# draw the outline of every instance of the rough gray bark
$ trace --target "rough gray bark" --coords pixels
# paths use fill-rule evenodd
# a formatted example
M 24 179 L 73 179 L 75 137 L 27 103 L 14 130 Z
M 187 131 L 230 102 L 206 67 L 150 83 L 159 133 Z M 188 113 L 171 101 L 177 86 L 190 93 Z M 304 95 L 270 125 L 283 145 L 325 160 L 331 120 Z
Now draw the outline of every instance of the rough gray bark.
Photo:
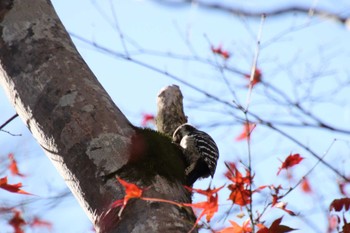
M 176 128 L 182 124 L 187 123 L 187 118 L 184 113 L 183 106 L 183 97 L 181 92 L 178 86 L 174 85 L 163 88 L 158 95 L 157 102 L 157 108 L 158 108 L 157 112 L 156 123 L 158 131 L 163 133 L 170 137 L 171 137 Z
M 183 171 L 180 159 L 176 157 L 176 152 L 169 139 L 140 130 L 132 126 L 116 106 L 81 58 L 57 16 L 50 2 L 45 0 L 0 0 L 0 82 L 20 117 L 56 167 L 96 228 L 97 232 L 187 232 L 193 225 L 193 213 L 186 209 L 164 203 L 147 202 L 140 200 L 132 200 L 126 207 L 120 219 L 117 217 L 118 210 L 110 209 L 110 205 L 113 201 L 124 198 L 124 188 L 116 181 L 115 174 L 142 187 L 149 187 L 143 195 L 183 202 L 190 202 L 190 197 L 181 184 L 181 175 Z M 163 169 L 143 171 L 145 163 L 152 168 L 162 167 Z M 162 154 L 161 159 L 152 157 L 154 153 Z M 169 150 L 171 161 L 167 160 Z M 158 153 L 157 147 L 164 148 Z M 156 164 L 159 159 L 163 164 Z M 172 165 L 172 169 L 168 169 Z

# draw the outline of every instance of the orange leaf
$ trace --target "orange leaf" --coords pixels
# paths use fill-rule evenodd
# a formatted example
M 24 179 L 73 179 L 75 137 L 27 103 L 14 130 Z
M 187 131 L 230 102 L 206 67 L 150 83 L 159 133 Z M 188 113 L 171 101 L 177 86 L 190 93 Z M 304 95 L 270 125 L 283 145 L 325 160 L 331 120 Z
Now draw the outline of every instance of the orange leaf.
M 8 184 L 7 181 L 7 177 L 2 177 L 4 178 L 0 178 L 0 188 L 4 189 L 10 192 L 21 194 L 31 195 L 33 195 L 25 191 L 20 189 L 22 187 L 22 183 L 12 184 Z
M 21 213 L 20 211 L 14 210 L 14 214 L 13 218 L 9 220 L 9 224 L 14 228 L 15 232 L 16 233 L 24 233 L 23 228 L 22 230 L 22 226 L 26 224 L 26 223 L 23 218 L 22 219 Z
M 212 195 L 213 195 L 223 188 L 225 186 L 218 187 L 220 188 L 212 189 L 208 188 L 205 190 L 192 188 L 187 186 L 184 187 L 189 190 L 191 192 L 195 192 L 203 195 L 207 197 L 208 200 Z
M 301 184 L 301 186 L 302 190 L 306 193 L 312 193 L 312 191 L 311 187 L 307 178 L 304 178 Z
M 244 126 L 244 128 L 240 135 L 239 135 L 234 139 L 237 141 L 241 141 L 245 139 L 250 139 L 250 136 L 252 132 L 256 126 L 256 124 L 252 123 L 245 123 Z
M 230 200 L 234 203 L 241 206 L 244 206 L 250 203 L 251 203 L 251 194 L 250 190 L 246 189 L 242 189 L 238 188 L 241 186 L 232 185 L 232 184 L 227 187 L 231 190 L 231 191 L 230 195 L 228 199 Z
M 222 186 L 216 189 L 212 189 L 208 188 L 207 190 L 194 189 L 186 186 L 187 189 L 193 192 L 193 191 L 206 196 L 208 201 L 191 204 L 192 203 L 185 203 L 182 205 L 186 206 L 190 206 L 188 207 L 203 209 L 201 213 L 198 217 L 193 227 L 190 231 L 191 232 L 197 225 L 200 219 L 205 215 L 206 215 L 206 219 L 208 223 L 209 222 L 213 216 L 218 210 L 218 193 L 216 193 L 224 187 L 225 186 Z
M 216 232 L 219 233 L 242 233 L 242 227 L 237 224 L 236 222 L 229 220 L 229 222 L 230 222 L 232 226 L 230 227 L 225 228 L 220 231 Z
M 10 163 L 8 167 L 12 175 L 16 175 L 19 176 L 24 177 L 24 175 L 20 173 L 18 168 L 16 160 L 14 158 L 14 154 L 12 153 L 11 152 L 8 156 L 8 157 L 10 161 Z
M 232 226 L 230 227 L 224 228 L 223 230 L 216 232 L 219 233 L 248 233 L 252 232 L 252 230 L 249 226 L 250 221 L 245 221 L 242 226 L 239 226 L 236 222 L 229 220 Z
M 301 154 L 290 154 L 285 160 L 282 164 L 277 173 L 278 176 L 279 174 L 280 173 L 282 169 L 287 169 L 300 163 L 304 158 L 299 155 Z
M 52 223 L 44 220 L 39 219 L 41 218 L 36 217 L 35 216 L 33 220 L 30 224 L 30 226 L 35 227 L 45 227 L 49 229 L 50 231 L 52 228 Z
M 237 183 L 242 185 L 247 184 L 248 186 L 251 182 L 251 178 L 252 179 L 254 178 L 250 176 L 250 174 L 249 170 L 246 169 L 246 175 L 244 178 L 243 176 L 240 172 L 236 167 L 234 163 L 228 163 L 226 164 L 230 172 L 226 173 L 226 177 L 234 183 Z
M 256 224 L 259 229 L 257 232 L 258 233 L 269 233 L 269 229 L 264 225 L 260 223 L 258 223 Z
M 122 179 L 118 177 L 118 181 L 124 186 L 126 195 L 125 196 L 126 199 L 136 198 L 140 198 L 142 195 L 143 190 L 141 189 L 136 185 L 132 183 L 129 183 Z
M 189 203 L 185 203 L 182 205 L 187 206 L 194 208 L 203 209 L 203 210 L 200 215 L 197 219 L 196 224 L 197 224 L 200 219 L 205 215 L 206 215 L 206 219 L 208 223 L 209 222 L 213 216 L 218 210 L 218 195 L 214 195 L 210 197 L 210 199 L 204 202 L 194 203 L 193 204 Z
M 140 198 L 142 195 L 143 190 L 141 189 L 136 185 L 132 183 L 127 182 L 124 180 L 118 177 L 117 178 L 117 179 L 125 189 L 125 195 L 123 199 L 113 202 L 111 206 L 113 208 L 121 205 L 124 207 L 130 199 L 135 198 Z
M 228 186 L 228 187 L 231 191 L 230 195 L 228 199 L 233 201 L 232 202 L 243 207 L 251 202 L 252 191 L 251 193 L 250 188 L 251 181 L 253 178 L 248 170 L 246 170 L 246 176 L 243 176 L 239 171 L 234 164 L 226 164 L 230 172 L 226 173 L 226 177 L 233 183 Z

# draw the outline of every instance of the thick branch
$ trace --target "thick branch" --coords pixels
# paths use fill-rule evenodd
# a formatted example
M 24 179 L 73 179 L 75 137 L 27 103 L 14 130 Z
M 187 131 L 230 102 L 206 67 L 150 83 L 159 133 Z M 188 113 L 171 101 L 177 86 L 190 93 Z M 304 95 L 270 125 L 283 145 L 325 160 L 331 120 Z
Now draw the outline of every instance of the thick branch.
M 183 97 L 181 92 L 178 86 L 172 85 L 173 86 L 168 86 L 162 89 L 158 95 L 157 104 L 158 110 L 156 120 L 157 130 L 171 137 L 176 128 L 182 124 L 187 123 L 187 118 L 184 113 L 183 108 Z
M 48 1 L 15 1 L 5 0 L 0 2 L 0 80 L 2 85 L 20 117 L 25 123 L 41 146 L 59 171 L 93 223 L 98 225 L 99 218 L 114 200 L 118 197 L 123 197 L 122 189 L 114 183 L 105 184 L 101 176 L 119 168 L 126 163 L 128 147 L 133 130 L 124 116 L 114 104 L 77 52 L 52 7 Z
M 110 208 L 111 203 L 124 197 L 124 188 L 116 182 L 115 174 L 144 188 L 147 196 L 183 202 L 190 202 L 189 195 L 181 184 L 184 180 L 184 166 L 177 154 L 179 149 L 173 145 L 168 137 L 161 136 L 153 131 L 141 130 L 132 126 L 112 101 L 80 56 L 49 2 L 45 0 L 28 1 L 18 0 L 0 0 L 0 82 L 19 115 L 59 171 L 95 226 L 99 233 L 124 232 L 186 232 L 192 227 L 193 221 L 191 211 L 164 203 L 152 203 L 140 200 L 131 201 L 127 205 L 121 218 L 117 217 L 118 210 Z

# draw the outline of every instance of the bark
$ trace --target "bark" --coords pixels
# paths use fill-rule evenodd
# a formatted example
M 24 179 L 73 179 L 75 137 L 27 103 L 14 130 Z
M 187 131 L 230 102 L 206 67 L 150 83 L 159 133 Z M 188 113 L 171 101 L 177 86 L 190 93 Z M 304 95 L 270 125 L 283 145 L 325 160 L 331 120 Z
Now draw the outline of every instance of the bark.
M 96 228 L 97 232 L 187 232 L 193 225 L 193 214 L 191 210 L 164 203 L 130 200 L 119 219 L 117 215 L 118 209 L 110 209 L 111 202 L 124 198 L 124 188 L 114 179 L 117 175 L 146 189 L 143 195 L 182 202 L 190 202 L 190 194 L 183 189 L 183 163 L 178 155 L 178 150 L 167 137 L 151 131 L 143 130 L 133 127 L 113 102 L 78 53 L 56 14 L 50 2 L 45 0 L 0 0 L 0 82 L 20 117 L 58 170 Z
M 187 118 L 184 113 L 183 106 L 183 97 L 181 92 L 178 86 L 174 85 L 173 86 L 169 86 L 162 89 L 158 95 L 157 104 L 158 110 L 156 120 L 157 129 L 161 132 L 170 137 L 172 137 L 173 132 L 175 131 L 178 126 L 187 122 Z

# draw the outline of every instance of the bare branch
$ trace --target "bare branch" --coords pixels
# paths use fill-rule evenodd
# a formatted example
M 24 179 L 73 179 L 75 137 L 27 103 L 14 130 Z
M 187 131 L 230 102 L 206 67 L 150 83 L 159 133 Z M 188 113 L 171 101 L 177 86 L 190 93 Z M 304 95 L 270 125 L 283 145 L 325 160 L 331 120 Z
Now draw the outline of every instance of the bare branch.
M 299 13 L 312 16 L 313 15 L 331 19 L 336 21 L 344 25 L 349 19 L 350 15 L 344 15 L 340 13 L 330 11 L 326 9 L 319 7 L 312 8 L 313 6 L 308 7 L 301 5 L 290 5 L 286 6 L 284 5 L 278 6 L 274 6 L 269 9 L 263 9 L 252 10 L 251 8 L 247 8 L 236 6 L 230 6 L 218 3 L 212 3 L 208 1 L 178 0 L 180 1 L 164 0 L 153 0 L 156 2 L 163 5 L 170 7 L 183 7 L 194 2 L 200 7 L 212 10 L 216 10 L 232 14 L 238 16 L 242 16 L 256 18 L 260 18 L 262 14 L 264 14 L 269 17 L 274 17 L 281 16 L 286 14 Z
M 17 113 L 14 115 L 6 121 L 0 126 L 0 130 L 3 130 L 4 127 L 17 117 L 18 117 L 18 114 Z
M 181 92 L 178 86 L 174 85 L 163 88 L 158 95 L 157 106 L 158 108 L 156 120 L 157 130 L 171 137 L 176 128 L 182 124 L 187 123 L 187 118 L 184 113 L 183 106 L 183 97 Z

